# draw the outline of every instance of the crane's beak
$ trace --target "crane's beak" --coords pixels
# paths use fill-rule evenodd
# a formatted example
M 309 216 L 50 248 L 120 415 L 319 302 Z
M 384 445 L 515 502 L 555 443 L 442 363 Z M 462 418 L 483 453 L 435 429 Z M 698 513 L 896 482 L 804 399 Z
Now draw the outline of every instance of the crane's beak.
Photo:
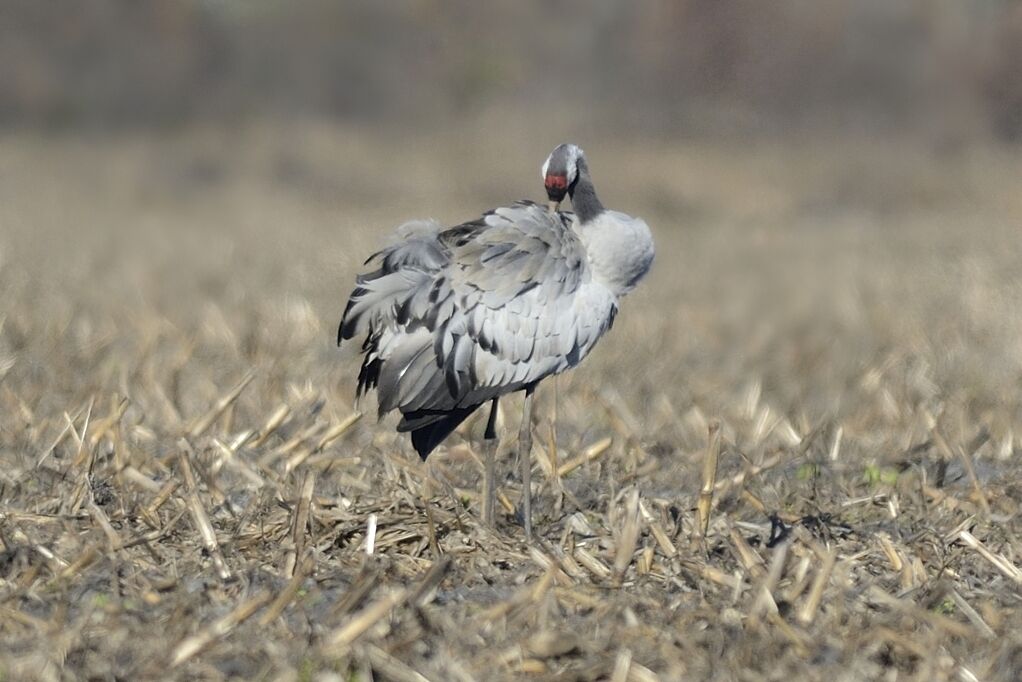
M 547 204 L 549 212 L 555 213 L 559 210 L 560 201 L 548 200 Z

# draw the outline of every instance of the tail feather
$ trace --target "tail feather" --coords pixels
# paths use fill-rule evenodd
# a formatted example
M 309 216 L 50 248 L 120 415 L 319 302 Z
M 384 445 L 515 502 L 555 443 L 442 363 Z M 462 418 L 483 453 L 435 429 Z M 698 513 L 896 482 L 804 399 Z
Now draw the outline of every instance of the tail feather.
M 366 294 L 366 290 L 361 287 L 356 287 L 352 293 L 346 305 L 345 309 L 338 327 L 337 336 L 337 346 L 341 346 L 343 341 L 352 338 L 356 331 L 358 320 L 358 316 L 351 316 L 352 308 L 359 299 Z
M 398 428 L 399 431 L 411 431 L 411 438 L 413 446 L 423 460 L 469 416 L 480 406 L 478 404 L 467 407 L 456 408 L 447 412 L 437 413 L 428 411 L 412 412 L 404 415 L 401 423 Z
M 400 270 L 388 272 L 381 269 L 356 278 L 357 285 L 348 301 L 338 329 L 338 344 L 378 325 L 381 320 L 389 319 L 393 321 L 398 310 L 407 303 L 406 310 L 410 311 L 416 302 L 408 302 L 421 288 L 426 292 L 421 298 L 425 299 L 428 295 L 429 285 L 432 274 L 419 270 Z

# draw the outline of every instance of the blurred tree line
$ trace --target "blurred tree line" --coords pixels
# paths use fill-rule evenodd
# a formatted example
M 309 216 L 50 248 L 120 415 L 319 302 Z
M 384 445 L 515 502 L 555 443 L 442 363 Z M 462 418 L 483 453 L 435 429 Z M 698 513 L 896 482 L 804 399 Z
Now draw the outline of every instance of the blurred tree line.
M 609 127 L 658 134 L 746 131 L 772 133 L 810 129 L 932 133 L 942 135 L 994 135 L 1007 140 L 1022 140 L 1022 3 L 1017 0 L 631 0 L 535 0 L 528 2 L 479 3 L 466 0 L 305 0 L 77 0 L 4 0 L 0 5 L 0 127 L 116 129 L 270 117 L 323 116 L 429 129 L 493 108 L 511 113 L 576 115 Z

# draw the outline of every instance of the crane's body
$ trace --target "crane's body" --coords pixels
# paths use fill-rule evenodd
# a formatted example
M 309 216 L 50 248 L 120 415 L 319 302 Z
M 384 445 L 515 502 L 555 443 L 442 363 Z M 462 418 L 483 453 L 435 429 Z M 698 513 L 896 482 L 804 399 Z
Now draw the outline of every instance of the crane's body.
M 490 211 L 478 219 L 449 229 L 427 220 L 407 224 L 398 229 L 398 241 L 367 259 L 375 269 L 358 277 L 338 330 L 338 343 L 365 333 L 357 396 L 377 388 L 380 416 L 396 408 L 402 415 L 398 431 L 411 431 L 414 448 L 423 459 L 480 405 L 493 401 L 487 437 L 491 439 L 497 398 L 511 392 L 526 391 L 527 401 L 520 439 L 532 443 L 527 422 L 532 389 L 543 379 L 576 366 L 612 326 L 620 300 L 651 267 L 654 243 L 644 221 L 604 209 L 596 197 L 581 150 L 562 144 L 543 167 L 552 201 L 572 192 L 574 215 L 524 201 Z M 563 180 L 551 191 L 549 167 L 565 165 Z M 519 455 L 528 462 L 527 447 Z

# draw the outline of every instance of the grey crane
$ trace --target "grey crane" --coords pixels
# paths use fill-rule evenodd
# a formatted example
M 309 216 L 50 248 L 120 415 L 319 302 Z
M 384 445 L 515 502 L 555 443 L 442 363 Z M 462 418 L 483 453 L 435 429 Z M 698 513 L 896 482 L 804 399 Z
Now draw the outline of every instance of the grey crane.
M 380 416 L 396 408 L 402 415 L 397 431 L 410 432 L 413 446 L 424 460 L 455 428 L 481 405 L 492 403 L 484 436 L 486 442 L 482 518 L 489 525 L 494 521 L 496 418 L 499 397 L 521 390 L 525 393 L 518 447 L 523 489 L 521 510 L 526 537 L 531 540 L 531 410 L 533 393 L 539 381 L 578 365 L 612 326 L 620 301 L 650 269 L 655 249 L 646 222 L 603 207 L 597 196 L 583 151 L 573 144 L 557 146 L 543 164 L 542 173 L 549 202 L 547 207 L 525 200 L 487 212 L 477 219 L 448 229 L 433 221 L 417 221 L 398 227 L 398 240 L 365 260 L 376 269 L 358 276 L 339 326 L 338 343 L 365 333 L 356 397 L 377 389 Z M 574 214 L 557 210 L 566 195 L 571 197 Z

